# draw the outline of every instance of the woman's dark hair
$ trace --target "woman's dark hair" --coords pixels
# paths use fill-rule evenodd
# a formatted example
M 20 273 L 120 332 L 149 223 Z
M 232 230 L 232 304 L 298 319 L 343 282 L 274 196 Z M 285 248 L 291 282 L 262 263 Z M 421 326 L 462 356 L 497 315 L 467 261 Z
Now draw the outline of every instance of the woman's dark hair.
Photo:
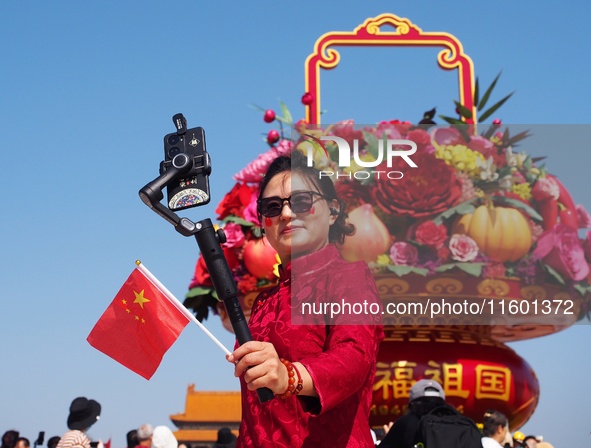
M 499 426 L 503 426 L 504 427 L 508 425 L 508 420 L 506 416 L 502 413 L 498 411 L 494 410 L 489 410 L 485 412 L 483 420 L 483 429 L 482 431 L 484 436 L 489 437 L 495 434 Z
M 17 439 L 18 439 L 20 434 L 19 431 L 13 430 L 8 430 L 3 434 L 1 447 L 4 448 L 13 448 L 16 444 Z
M 137 436 L 137 430 L 135 429 L 131 429 L 133 430 L 128 431 L 126 435 L 127 447 L 129 448 L 133 448 L 139 444 L 139 440 Z
M 47 448 L 56 448 L 60 440 L 60 436 L 53 436 L 47 440 Z
M 320 172 L 317 168 L 307 166 L 307 157 L 298 150 L 293 150 L 290 156 L 279 156 L 269 166 L 262 180 L 259 188 L 258 199 L 262 199 L 262 195 L 271 179 L 278 174 L 289 171 L 298 173 L 312 184 L 325 198 L 327 202 L 335 200 L 339 203 L 339 211 L 336 220 L 329 230 L 329 242 L 333 242 L 342 244 L 346 236 L 352 235 L 355 231 L 354 225 L 346 222 L 348 216 L 345 210 L 345 203 L 338 198 L 337 193 L 332 180 L 326 176 L 320 176 Z

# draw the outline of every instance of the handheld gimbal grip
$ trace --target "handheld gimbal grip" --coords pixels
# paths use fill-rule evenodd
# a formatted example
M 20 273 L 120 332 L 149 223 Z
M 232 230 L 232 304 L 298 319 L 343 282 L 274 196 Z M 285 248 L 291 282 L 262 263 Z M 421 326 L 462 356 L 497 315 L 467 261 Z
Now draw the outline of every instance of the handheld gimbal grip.
M 230 269 L 211 221 L 210 219 L 200 220 L 201 227 L 195 236 L 219 299 L 223 301 L 228 316 L 235 334 L 240 345 L 253 339 L 248 326 L 244 314 L 237 297 L 238 293 L 237 286 Z M 260 388 L 256 390 L 261 403 L 268 401 L 274 398 L 273 392 L 267 388 Z

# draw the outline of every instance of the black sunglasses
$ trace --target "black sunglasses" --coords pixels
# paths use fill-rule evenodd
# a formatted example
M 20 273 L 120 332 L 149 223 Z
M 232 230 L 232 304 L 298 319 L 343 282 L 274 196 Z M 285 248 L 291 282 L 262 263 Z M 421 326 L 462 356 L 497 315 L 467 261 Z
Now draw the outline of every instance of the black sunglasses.
M 314 196 L 325 198 L 324 194 L 312 191 L 304 191 L 293 193 L 289 198 L 282 198 L 275 196 L 261 199 L 257 201 L 259 214 L 269 218 L 279 216 L 282 212 L 285 201 L 287 201 L 290 208 L 294 213 L 305 213 L 311 210 L 314 200 Z

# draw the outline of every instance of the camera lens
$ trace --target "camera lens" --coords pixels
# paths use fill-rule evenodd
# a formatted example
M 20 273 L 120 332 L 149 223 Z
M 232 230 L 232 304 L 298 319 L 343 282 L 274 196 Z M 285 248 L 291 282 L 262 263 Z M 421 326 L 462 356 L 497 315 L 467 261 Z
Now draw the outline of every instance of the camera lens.
M 174 134 L 174 135 L 169 136 L 167 141 L 170 145 L 174 145 L 178 143 L 179 141 L 180 140 L 178 135 Z
M 180 148 L 176 147 L 173 147 L 168 150 L 168 155 L 171 160 L 177 155 L 182 152 L 181 151 Z

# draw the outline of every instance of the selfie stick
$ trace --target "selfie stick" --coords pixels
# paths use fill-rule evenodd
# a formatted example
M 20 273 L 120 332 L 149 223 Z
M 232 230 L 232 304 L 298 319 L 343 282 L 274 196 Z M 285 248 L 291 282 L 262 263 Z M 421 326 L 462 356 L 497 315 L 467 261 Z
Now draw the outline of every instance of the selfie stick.
M 145 186 L 139 192 L 139 196 L 144 203 L 163 218 L 172 224 L 179 233 L 185 236 L 195 236 L 219 299 L 223 302 L 234 332 L 240 345 L 253 339 L 237 296 L 238 292 L 237 286 L 223 252 L 221 245 L 226 242 L 226 237 L 222 229 L 215 230 L 209 217 L 196 223 L 187 218 L 181 218 L 168 208 L 161 204 L 163 197 L 162 191 L 168 183 L 183 176 L 192 168 L 194 162 L 183 152 L 174 157 L 170 168 Z M 274 398 L 273 392 L 267 388 L 258 388 L 257 392 L 260 403 L 266 402 Z

